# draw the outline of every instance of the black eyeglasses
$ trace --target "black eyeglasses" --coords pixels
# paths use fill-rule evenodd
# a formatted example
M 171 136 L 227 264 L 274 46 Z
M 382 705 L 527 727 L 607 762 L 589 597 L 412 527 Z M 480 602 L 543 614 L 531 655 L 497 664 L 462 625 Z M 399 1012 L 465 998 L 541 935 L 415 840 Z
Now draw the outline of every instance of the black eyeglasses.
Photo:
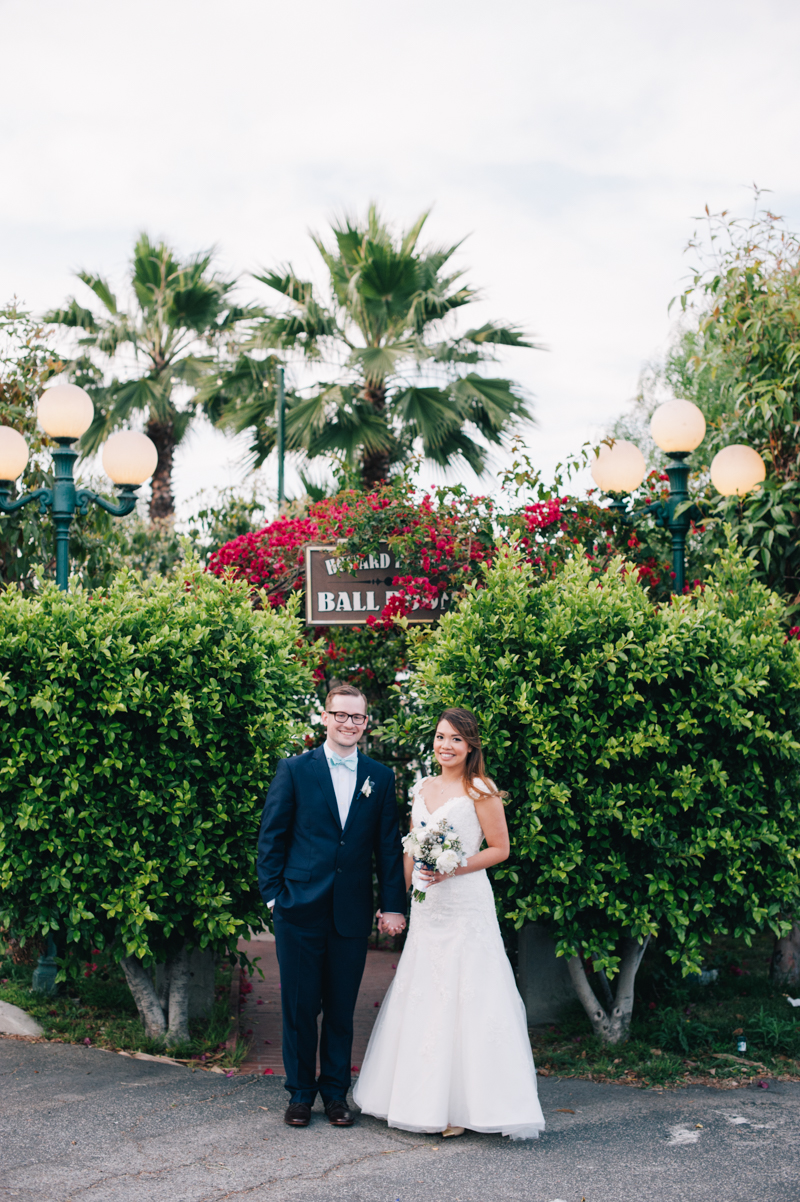
M 359 714 L 354 715 L 343 712 L 326 711 L 334 718 L 337 723 L 343 724 L 348 720 L 352 721 L 355 726 L 360 726 L 367 722 L 367 716 Z

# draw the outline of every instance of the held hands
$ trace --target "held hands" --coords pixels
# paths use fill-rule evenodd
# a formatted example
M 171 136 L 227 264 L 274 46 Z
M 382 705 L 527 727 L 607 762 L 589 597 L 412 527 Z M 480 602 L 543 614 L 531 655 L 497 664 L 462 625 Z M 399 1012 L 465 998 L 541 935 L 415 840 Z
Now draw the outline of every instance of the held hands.
M 377 914 L 378 922 L 378 929 L 380 933 L 392 936 L 399 934 L 405 929 L 406 924 L 405 917 L 398 913 L 390 913 L 384 914 L 379 910 Z

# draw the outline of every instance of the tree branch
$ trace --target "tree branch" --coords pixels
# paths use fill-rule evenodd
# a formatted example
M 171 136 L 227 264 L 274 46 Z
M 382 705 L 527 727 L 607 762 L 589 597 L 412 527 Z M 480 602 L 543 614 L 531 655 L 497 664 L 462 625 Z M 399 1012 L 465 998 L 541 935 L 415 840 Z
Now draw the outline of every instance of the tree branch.
M 581 957 L 573 956 L 567 962 L 568 971 L 577 995 L 583 1006 L 590 1020 L 594 1031 L 600 1038 L 605 1039 L 609 1025 L 609 1016 L 597 998 L 589 983 Z

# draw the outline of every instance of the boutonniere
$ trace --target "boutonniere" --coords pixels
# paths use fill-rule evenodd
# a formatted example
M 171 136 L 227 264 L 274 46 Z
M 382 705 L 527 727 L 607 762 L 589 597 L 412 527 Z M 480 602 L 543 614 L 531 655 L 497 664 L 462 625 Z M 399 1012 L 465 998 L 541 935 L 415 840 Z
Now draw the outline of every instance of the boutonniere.
M 373 783 L 370 777 L 368 777 L 363 784 L 361 789 L 361 793 L 368 797 L 370 796 L 372 791 Z

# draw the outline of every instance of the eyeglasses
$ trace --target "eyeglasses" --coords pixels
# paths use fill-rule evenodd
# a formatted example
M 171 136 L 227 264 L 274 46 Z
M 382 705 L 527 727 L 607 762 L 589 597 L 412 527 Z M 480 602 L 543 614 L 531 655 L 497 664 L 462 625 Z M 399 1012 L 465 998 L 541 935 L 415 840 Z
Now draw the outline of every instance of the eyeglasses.
M 344 724 L 349 720 L 357 727 L 362 725 L 367 722 L 367 716 L 359 714 L 350 714 L 343 712 L 326 711 L 332 716 L 337 723 Z

